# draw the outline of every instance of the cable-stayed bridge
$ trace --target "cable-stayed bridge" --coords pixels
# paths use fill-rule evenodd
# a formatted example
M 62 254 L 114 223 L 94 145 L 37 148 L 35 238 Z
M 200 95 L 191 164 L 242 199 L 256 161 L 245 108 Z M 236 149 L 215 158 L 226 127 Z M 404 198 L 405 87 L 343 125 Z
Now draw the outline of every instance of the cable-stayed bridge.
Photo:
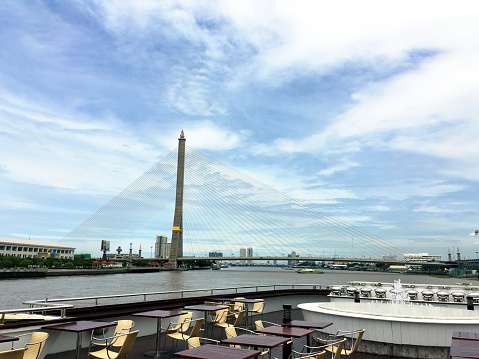
M 113 248 L 120 241 L 137 242 L 135 235 L 145 224 L 151 228 L 151 242 L 157 234 L 172 231 L 170 261 L 208 258 L 211 251 L 221 251 L 225 259 L 239 260 L 240 248 L 251 248 L 252 258 L 268 260 L 287 260 L 290 254 L 296 259 L 307 258 L 311 260 L 332 260 L 379 261 L 384 254 L 396 255 L 400 262 L 406 251 L 385 240 L 376 237 L 324 212 L 315 206 L 304 203 L 261 182 L 188 146 L 182 132 L 177 147 L 62 239 L 62 242 L 77 248 L 76 253 L 89 253 L 98 251 L 100 240 L 110 240 Z M 169 223 L 168 227 L 154 227 L 157 222 Z

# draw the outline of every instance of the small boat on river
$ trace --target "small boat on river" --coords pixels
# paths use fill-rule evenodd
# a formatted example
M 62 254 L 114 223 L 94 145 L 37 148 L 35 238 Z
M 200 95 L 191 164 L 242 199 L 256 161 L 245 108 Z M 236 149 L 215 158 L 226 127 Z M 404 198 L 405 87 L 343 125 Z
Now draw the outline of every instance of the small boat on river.
M 302 274 L 324 274 L 324 272 L 318 269 L 314 269 L 306 268 L 305 269 L 301 269 L 297 271 L 297 273 Z

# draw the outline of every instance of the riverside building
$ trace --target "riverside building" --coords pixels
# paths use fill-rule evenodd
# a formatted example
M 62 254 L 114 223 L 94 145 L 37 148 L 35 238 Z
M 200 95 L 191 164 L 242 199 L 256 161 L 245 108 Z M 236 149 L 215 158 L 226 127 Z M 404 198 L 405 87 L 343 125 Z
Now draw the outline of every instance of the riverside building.
M 9 256 L 15 256 L 21 258 L 57 258 L 74 259 L 74 248 L 57 242 L 51 242 L 21 239 L 0 237 L 0 255 Z

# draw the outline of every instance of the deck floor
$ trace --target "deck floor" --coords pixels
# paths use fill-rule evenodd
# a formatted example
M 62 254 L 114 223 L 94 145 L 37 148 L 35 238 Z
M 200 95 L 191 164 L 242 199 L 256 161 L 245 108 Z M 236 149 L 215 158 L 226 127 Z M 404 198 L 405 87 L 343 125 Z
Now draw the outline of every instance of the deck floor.
M 147 358 L 144 353 L 155 349 L 156 338 L 154 334 L 149 336 L 138 337 L 135 342 L 133 349 L 127 357 L 129 359 L 142 359 Z M 173 351 L 180 351 L 185 349 L 185 344 L 178 341 L 176 350 L 174 341 L 170 339 L 166 341 L 166 350 L 170 353 L 163 358 L 168 359 L 177 358 L 173 356 Z M 362 353 L 357 352 L 353 359 L 413 359 L 411 358 L 397 357 Z M 50 354 L 45 356 L 45 359 L 75 359 L 75 351 L 56 354 Z M 265 320 L 277 323 L 281 323 L 282 317 L 282 312 L 276 312 L 274 313 L 269 313 L 264 315 L 264 320 Z M 294 339 L 294 348 L 300 348 L 306 344 L 306 338 Z M 272 351 L 272 358 L 282 359 L 282 348 L 274 348 Z M 302 315 L 300 310 L 293 310 L 293 319 L 302 320 Z M 81 354 L 81 359 L 93 358 L 94 357 L 89 357 L 87 348 L 83 348 Z M 215 332 L 215 340 L 222 333 L 217 329 Z M 162 336 L 161 340 L 162 346 L 164 342 L 164 339 Z M 341 358 L 346 358 L 345 356 Z

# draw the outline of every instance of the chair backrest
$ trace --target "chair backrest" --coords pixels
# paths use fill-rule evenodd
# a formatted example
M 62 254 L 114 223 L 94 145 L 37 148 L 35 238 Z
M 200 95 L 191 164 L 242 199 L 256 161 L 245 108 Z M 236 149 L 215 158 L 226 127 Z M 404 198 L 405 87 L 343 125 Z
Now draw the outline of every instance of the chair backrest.
M 235 311 L 237 311 L 244 310 L 245 308 L 245 304 L 241 302 L 234 302 L 234 307 Z M 243 297 L 235 297 L 237 298 L 233 298 L 236 299 L 246 299 Z
M 351 353 L 353 353 L 357 350 L 359 346 L 363 335 L 365 331 L 365 329 L 361 329 L 363 330 L 357 331 L 357 336 L 355 340 L 354 344 L 351 350 Z
M 193 321 L 192 319 L 186 319 L 185 321 L 176 326 L 177 330 L 177 332 L 184 333 L 188 330 L 190 326 Z
M 30 359 L 38 359 L 42 351 L 48 337 L 48 333 L 44 332 L 33 332 L 31 337 L 29 343 L 26 344 L 25 349 L 26 349 L 23 357 L 21 358 Z
M 189 349 L 193 349 L 191 348 L 199 347 L 201 345 L 199 337 L 193 337 L 188 339 L 187 338 L 188 348 Z
M 214 322 L 219 323 L 225 323 L 228 318 L 228 308 L 224 308 L 226 309 L 223 309 L 216 311 L 215 319 Z
M 226 330 L 225 331 L 227 339 L 229 338 L 233 338 L 237 336 L 236 328 L 234 327 L 228 327 L 224 329 Z M 237 348 L 241 348 L 241 346 L 239 345 L 230 344 L 230 347 Z
M 188 325 L 185 330 L 187 330 L 189 327 L 189 322 L 192 318 L 193 316 L 193 312 L 186 312 L 186 313 L 179 316 L 178 318 L 177 325 L 175 326 L 170 327 L 169 330 L 172 331 L 176 330 L 177 331 L 181 328 L 183 323 L 188 322 Z M 181 329 L 180 331 L 182 331 Z
M 256 330 L 262 329 L 264 328 L 264 324 L 263 324 L 262 320 L 257 320 L 253 323 L 255 323 Z
M 117 323 L 115 330 L 113 335 L 115 336 L 119 334 L 129 333 L 131 329 L 134 325 L 135 324 L 134 321 L 130 320 L 118 320 Z
M 245 310 L 243 310 L 239 312 L 233 325 L 235 327 L 239 327 L 242 323 L 243 318 L 245 314 Z
M 204 318 L 200 318 L 196 319 L 194 326 L 191 332 L 189 337 L 194 337 L 198 336 L 200 330 L 204 320 Z
M 126 337 L 124 341 L 123 345 L 118 353 L 118 356 L 116 356 L 117 359 L 122 358 L 129 354 L 132 348 L 138 334 L 139 330 L 135 330 L 137 331 L 134 331 L 124 335 Z
M 337 346 L 335 347 L 336 351 L 333 350 L 334 355 L 333 358 L 334 359 L 340 359 L 343 348 L 346 341 L 346 338 L 343 339 L 337 343 Z
M 229 318 L 234 318 L 235 316 L 235 307 L 234 303 L 224 303 L 223 305 L 227 306 L 228 308 L 228 314 Z
M 119 320 L 115 329 L 113 336 L 118 336 L 112 343 L 111 345 L 116 347 L 120 347 L 123 345 L 124 341 L 126 338 L 126 336 L 119 336 L 119 334 L 125 334 L 130 332 L 135 323 L 131 320 Z
M 0 352 L 0 358 L 3 359 L 21 359 L 25 356 L 24 355 L 26 349 L 25 348 L 21 348 L 19 349 L 15 349 L 2 352 Z
M 261 300 L 261 302 L 258 302 L 254 303 L 253 307 L 251 311 L 254 312 L 258 313 L 262 313 L 264 308 L 264 304 L 265 304 L 264 300 Z

